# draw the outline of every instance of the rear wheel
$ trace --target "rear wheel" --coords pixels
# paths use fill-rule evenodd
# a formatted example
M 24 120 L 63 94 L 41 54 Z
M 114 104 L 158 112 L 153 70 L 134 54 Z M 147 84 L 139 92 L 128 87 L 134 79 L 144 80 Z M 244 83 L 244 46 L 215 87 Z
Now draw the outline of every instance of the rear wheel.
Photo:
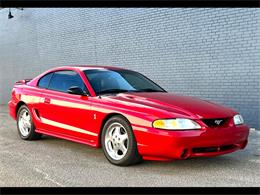
M 123 117 L 119 116 L 115 116 L 111 118 L 105 123 L 105 124 L 103 128 L 101 137 L 102 147 L 105 155 L 108 160 L 113 164 L 121 166 L 126 166 L 135 164 L 141 161 L 141 157 L 138 153 L 137 149 L 137 145 L 132 129 L 130 125 Z
M 35 131 L 35 127 L 33 123 L 31 114 L 27 106 L 26 105 L 22 105 L 19 109 L 17 113 L 17 126 L 18 132 L 20 136 L 23 140 L 33 140 L 40 139 L 41 136 L 42 135 L 36 132 Z

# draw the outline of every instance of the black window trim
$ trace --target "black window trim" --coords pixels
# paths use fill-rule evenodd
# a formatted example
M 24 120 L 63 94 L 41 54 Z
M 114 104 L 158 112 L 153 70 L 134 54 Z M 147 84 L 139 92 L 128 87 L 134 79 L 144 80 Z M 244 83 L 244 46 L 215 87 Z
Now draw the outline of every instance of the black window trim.
M 160 85 L 156 83 L 152 80 L 143 74 L 139 72 L 131 70 L 129 71 L 131 71 L 141 75 L 142 76 L 152 83 L 154 84 L 162 90 L 163 92 L 168 93 L 167 90 L 166 90 L 160 86 Z
M 84 85 L 86 90 L 87 90 L 86 93 L 89 97 L 90 95 L 90 93 L 84 81 L 79 73 L 74 70 L 73 70 L 63 69 L 65 70 L 60 70 L 52 71 L 46 74 L 39 79 L 37 83 L 37 87 L 42 89 L 46 89 L 49 90 L 63 93 L 68 94 L 69 94 L 68 92 L 60 91 L 61 90 L 50 89 L 49 87 L 54 74 L 57 72 L 67 71 L 71 71 L 76 73 L 78 76 L 79 74 L 79 76 L 82 81 Z M 39 81 L 44 77 L 48 75 L 48 74 L 52 74 L 52 75 L 48 83 L 48 87 L 47 88 L 41 87 L 39 85 Z

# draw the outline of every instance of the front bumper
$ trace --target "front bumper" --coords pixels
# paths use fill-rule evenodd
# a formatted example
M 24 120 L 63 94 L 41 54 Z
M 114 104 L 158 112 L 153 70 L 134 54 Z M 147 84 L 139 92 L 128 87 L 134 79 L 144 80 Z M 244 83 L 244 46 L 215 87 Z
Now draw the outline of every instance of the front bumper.
M 192 157 L 209 156 L 213 156 L 220 155 L 233 152 L 239 149 L 242 149 L 246 147 L 249 133 L 249 128 L 245 125 L 241 125 L 237 126 L 233 126 L 217 128 L 208 128 L 201 130 L 174 131 L 164 130 L 160 130 L 152 128 L 146 128 L 135 126 L 133 128 L 138 145 L 138 150 L 143 159 L 152 160 L 163 160 L 180 159 L 184 159 Z

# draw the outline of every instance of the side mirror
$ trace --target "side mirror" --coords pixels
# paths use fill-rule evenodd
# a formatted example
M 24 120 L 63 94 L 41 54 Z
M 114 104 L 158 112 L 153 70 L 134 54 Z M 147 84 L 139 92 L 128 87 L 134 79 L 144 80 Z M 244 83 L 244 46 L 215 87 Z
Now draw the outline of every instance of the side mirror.
M 85 96 L 89 95 L 87 93 L 83 91 L 80 87 L 76 86 L 73 86 L 71 87 L 66 91 L 70 94 L 81 95 Z

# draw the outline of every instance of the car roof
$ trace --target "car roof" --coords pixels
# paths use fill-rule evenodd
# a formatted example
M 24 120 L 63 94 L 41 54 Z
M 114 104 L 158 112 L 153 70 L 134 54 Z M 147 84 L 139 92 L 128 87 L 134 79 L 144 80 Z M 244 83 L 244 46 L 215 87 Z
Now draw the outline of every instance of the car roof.
M 112 66 L 98 65 L 68 65 L 70 66 L 65 66 L 59 67 L 56 69 L 62 68 L 66 69 L 67 68 L 71 68 L 75 69 L 74 68 L 78 69 L 82 71 L 84 70 L 99 69 L 115 70 L 121 70 L 125 69 L 124 70 L 126 69 L 121 67 L 116 66 Z
M 127 70 L 127 69 L 119 67 L 114 66 L 96 65 L 69 65 L 65 66 L 61 66 L 52 68 L 44 72 L 33 79 L 28 83 L 32 85 L 36 85 L 36 84 L 40 78 L 44 77 L 43 76 L 48 74 L 52 72 L 63 70 L 75 70 L 77 69 L 81 71 L 95 69 L 95 70 L 98 69 L 115 70 Z

